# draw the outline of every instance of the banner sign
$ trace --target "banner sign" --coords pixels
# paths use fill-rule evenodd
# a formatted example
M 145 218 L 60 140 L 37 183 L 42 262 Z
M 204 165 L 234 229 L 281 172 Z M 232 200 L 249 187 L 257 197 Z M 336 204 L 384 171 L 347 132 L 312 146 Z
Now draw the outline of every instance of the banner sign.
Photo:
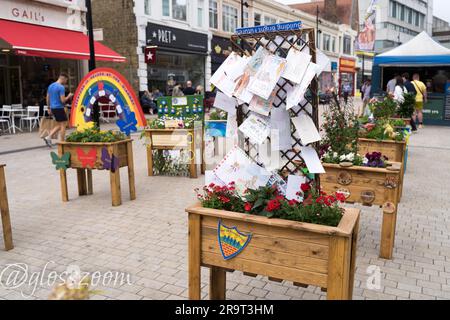
M 303 25 L 301 21 L 294 21 L 296 22 L 291 22 L 276 24 L 260 26 L 241 28 L 236 29 L 236 30 L 235 34 L 239 35 L 248 34 L 263 33 L 268 32 L 287 31 L 298 30 L 302 29 Z
M 377 0 L 372 0 L 366 12 L 364 19 L 364 26 L 362 30 L 358 34 L 355 44 L 355 51 L 366 52 L 373 52 L 374 50 L 376 35 L 375 21 L 376 17 L 376 6 Z

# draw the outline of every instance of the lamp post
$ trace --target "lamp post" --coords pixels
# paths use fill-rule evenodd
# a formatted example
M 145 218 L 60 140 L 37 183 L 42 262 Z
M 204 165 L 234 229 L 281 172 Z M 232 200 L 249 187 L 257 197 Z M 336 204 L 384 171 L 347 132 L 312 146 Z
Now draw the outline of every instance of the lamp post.
M 89 71 L 96 69 L 95 52 L 94 39 L 93 30 L 92 11 L 91 0 L 85 0 L 86 10 L 87 8 L 86 17 L 86 21 L 89 40 L 89 49 L 90 53 L 89 64 Z M 93 108 L 93 120 L 96 126 L 100 129 L 100 112 L 99 108 L 98 101 L 95 101 Z

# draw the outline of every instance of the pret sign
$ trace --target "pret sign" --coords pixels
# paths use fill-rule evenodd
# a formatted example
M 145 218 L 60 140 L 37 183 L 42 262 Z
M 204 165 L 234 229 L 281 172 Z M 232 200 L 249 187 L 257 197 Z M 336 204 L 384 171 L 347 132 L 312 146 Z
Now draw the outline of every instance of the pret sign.
M 192 32 L 180 29 L 168 27 L 156 24 L 148 24 L 146 29 L 147 45 L 191 51 L 206 53 L 208 48 L 208 36 L 202 33 Z
M 148 64 L 155 64 L 156 62 L 156 47 L 146 47 L 145 50 L 145 63 Z

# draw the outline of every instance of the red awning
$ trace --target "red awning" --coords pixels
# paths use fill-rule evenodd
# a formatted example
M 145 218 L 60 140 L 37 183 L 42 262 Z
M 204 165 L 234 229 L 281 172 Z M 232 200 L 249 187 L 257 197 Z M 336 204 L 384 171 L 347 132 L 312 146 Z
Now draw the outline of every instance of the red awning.
M 89 60 L 89 41 L 87 36 L 80 32 L 42 26 L 0 19 L 0 49 L 12 49 L 17 55 L 36 56 L 49 58 Z M 121 62 L 125 62 L 126 58 L 100 43 L 95 42 L 95 55 L 97 60 Z

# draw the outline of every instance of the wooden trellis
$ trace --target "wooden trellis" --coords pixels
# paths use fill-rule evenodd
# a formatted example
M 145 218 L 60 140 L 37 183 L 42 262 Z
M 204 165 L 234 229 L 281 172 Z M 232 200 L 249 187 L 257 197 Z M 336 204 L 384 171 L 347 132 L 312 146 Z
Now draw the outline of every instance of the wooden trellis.
M 237 54 L 251 56 L 261 46 L 273 53 L 281 57 L 285 58 L 290 50 L 303 50 L 309 47 L 309 53 L 312 57 L 311 61 L 315 63 L 317 62 L 315 39 L 315 29 L 299 29 L 301 30 L 265 32 L 250 34 L 238 34 L 231 36 L 231 43 L 233 49 Z M 312 81 L 305 96 L 306 100 L 297 106 L 290 109 L 289 112 L 291 117 L 297 117 L 303 111 L 312 118 L 317 128 L 319 127 L 319 114 L 318 107 L 319 103 L 318 94 L 318 81 L 316 76 Z M 295 135 L 296 129 L 291 120 L 291 136 L 293 140 L 292 150 L 281 151 L 281 158 L 287 161 L 280 170 L 286 171 L 290 174 L 296 174 L 299 170 L 299 165 L 298 160 L 301 156 L 299 147 L 303 146 L 299 138 Z M 274 102 L 273 108 L 285 108 L 286 102 L 286 85 L 295 85 L 287 80 L 283 83 L 277 83 L 276 90 L 277 103 Z M 259 146 L 251 143 L 248 138 L 240 136 L 240 143 L 245 152 L 259 164 Z M 241 125 L 250 113 L 248 109 L 248 104 L 243 104 L 238 107 L 237 112 L 237 117 L 238 125 Z M 316 175 L 316 182 L 318 188 L 319 186 L 319 175 Z M 318 143 L 312 145 L 318 152 Z

